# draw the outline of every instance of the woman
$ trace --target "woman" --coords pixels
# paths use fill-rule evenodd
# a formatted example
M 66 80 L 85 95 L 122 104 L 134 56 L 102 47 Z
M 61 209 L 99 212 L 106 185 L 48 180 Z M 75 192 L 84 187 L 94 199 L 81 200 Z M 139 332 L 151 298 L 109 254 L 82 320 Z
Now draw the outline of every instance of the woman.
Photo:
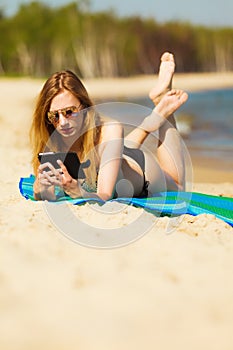
M 187 100 L 188 95 L 180 90 L 170 90 L 175 65 L 173 55 L 169 53 L 164 53 L 161 59 L 158 84 L 149 94 L 155 105 L 153 112 L 136 128 L 124 138 L 123 127 L 119 122 L 102 117 L 96 112 L 85 88 L 76 75 L 70 71 L 63 71 L 53 74 L 46 82 L 39 96 L 35 110 L 30 134 L 33 148 L 33 166 L 36 177 L 34 185 L 34 195 L 36 199 L 56 200 L 55 186 L 59 186 L 68 195 L 73 198 L 82 197 L 97 197 L 105 201 L 115 196 L 130 196 L 141 197 L 158 191 L 175 190 L 184 188 L 184 162 L 180 139 L 176 129 L 173 113 Z M 81 162 L 88 160 L 90 165 L 84 171 L 86 176 L 85 180 L 72 178 L 62 162 L 58 161 L 60 168 L 56 170 L 50 163 L 40 164 L 37 157 L 38 153 L 46 151 L 61 151 L 66 152 L 71 151 L 76 152 Z M 159 144 L 157 150 L 157 162 L 149 153 L 143 153 L 139 148 L 150 133 L 159 130 Z

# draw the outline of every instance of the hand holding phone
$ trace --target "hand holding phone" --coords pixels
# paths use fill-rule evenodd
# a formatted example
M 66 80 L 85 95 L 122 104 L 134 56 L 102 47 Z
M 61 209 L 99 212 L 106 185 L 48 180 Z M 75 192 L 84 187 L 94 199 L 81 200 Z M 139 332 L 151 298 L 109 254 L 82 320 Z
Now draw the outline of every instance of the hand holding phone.
M 84 179 L 85 175 L 83 171 L 82 166 L 78 157 L 76 153 L 74 152 L 66 152 L 68 153 L 62 152 L 55 152 L 57 153 L 51 152 L 47 152 L 45 153 L 40 153 L 38 154 L 38 158 L 41 164 L 47 163 L 48 162 L 52 164 L 56 169 L 60 168 L 59 163 L 58 165 L 57 160 L 61 160 L 67 169 L 67 170 L 72 178 L 77 179 Z

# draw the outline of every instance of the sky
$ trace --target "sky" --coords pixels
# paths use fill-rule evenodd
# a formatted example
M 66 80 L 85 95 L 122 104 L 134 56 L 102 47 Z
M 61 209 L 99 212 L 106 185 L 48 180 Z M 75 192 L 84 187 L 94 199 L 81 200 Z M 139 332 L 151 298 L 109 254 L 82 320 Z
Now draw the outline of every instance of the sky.
M 126 0 L 122 2 L 118 0 L 90 0 L 92 11 L 99 11 L 106 10 L 111 8 L 114 9 L 117 14 L 121 16 L 140 15 L 144 17 L 150 17 L 154 18 L 160 23 L 175 20 L 187 21 L 193 24 L 199 24 L 209 26 L 229 26 L 233 27 L 233 0 L 159 0 L 161 1 L 153 0 Z M 12 15 L 17 11 L 18 7 L 21 3 L 30 3 L 32 0 L 0 0 L 0 8 L 4 10 L 5 14 Z M 72 2 L 72 0 L 42 0 L 40 1 L 52 6 L 60 6 Z

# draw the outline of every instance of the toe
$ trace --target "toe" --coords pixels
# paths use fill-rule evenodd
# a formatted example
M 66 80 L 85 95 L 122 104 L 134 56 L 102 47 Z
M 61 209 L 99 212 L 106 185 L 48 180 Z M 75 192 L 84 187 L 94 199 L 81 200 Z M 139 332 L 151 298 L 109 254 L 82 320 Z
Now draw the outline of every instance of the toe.
M 163 53 L 163 55 L 161 57 L 161 61 L 169 61 L 170 59 L 170 53 L 168 52 L 167 52 Z
M 173 54 L 168 52 L 164 52 L 162 56 L 161 57 L 161 61 L 164 62 L 168 61 L 173 62 L 174 62 L 174 58 Z

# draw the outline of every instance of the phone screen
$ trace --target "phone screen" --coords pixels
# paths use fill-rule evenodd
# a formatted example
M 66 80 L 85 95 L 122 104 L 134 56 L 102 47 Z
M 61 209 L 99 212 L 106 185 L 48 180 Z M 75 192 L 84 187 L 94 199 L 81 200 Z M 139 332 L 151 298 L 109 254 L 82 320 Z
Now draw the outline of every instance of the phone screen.
M 57 170 L 59 167 L 57 160 L 61 160 L 63 162 L 72 178 L 77 179 L 81 179 L 85 178 L 85 175 L 82 169 L 81 164 L 77 155 L 75 152 L 67 152 L 69 153 L 61 152 L 54 153 L 52 152 L 49 152 L 45 153 L 40 153 L 38 154 L 38 158 L 41 164 L 43 164 L 47 162 L 51 163 Z

